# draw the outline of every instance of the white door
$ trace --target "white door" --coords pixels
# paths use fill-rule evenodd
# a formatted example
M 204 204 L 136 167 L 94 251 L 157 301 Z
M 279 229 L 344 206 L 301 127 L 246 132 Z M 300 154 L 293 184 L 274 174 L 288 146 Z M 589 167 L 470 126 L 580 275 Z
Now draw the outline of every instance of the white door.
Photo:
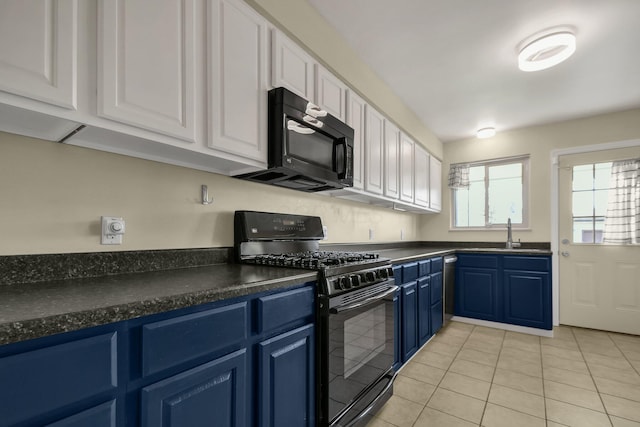
M 195 106 L 196 102 L 196 46 L 195 39 L 201 35 L 193 0 L 157 0 L 152 2 L 137 0 L 102 0 L 99 5 L 98 56 L 98 115 L 112 120 L 147 129 L 191 142 L 196 140 Z
M 319 64 L 316 65 L 315 103 L 321 108 L 330 114 L 344 122 L 346 119 L 346 95 L 348 88 L 344 83 Z
M 303 49 L 283 34 L 281 31 L 274 29 L 272 32 L 272 85 L 275 87 L 284 87 L 309 101 L 314 102 L 314 70 L 315 60 Z
M 429 195 L 430 157 L 427 151 L 418 144 L 415 144 L 414 149 L 414 203 L 419 206 L 428 207 L 429 203 Z
M 385 120 L 385 125 L 384 152 L 385 156 L 384 181 L 384 196 L 395 199 L 399 198 L 400 186 L 399 177 L 400 155 L 400 132 L 397 126 L 388 120 Z
M 439 212 L 441 211 L 442 199 L 442 163 L 432 155 L 430 157 L 429 180 L 429 207 L 433 210 Z
M 363 189 L 364 185 L 364 147 L 365 125 L 365 110 L 366 102 L 360 97 L 352 91 L 348 91 L 347 96 L 347 116 L 346 123 L 354 129 L 354 147 L 353 188 L 358 189 Z
M 0 90 L 23 96 L 70 109 L 76 109 L 76 76 L 78 20 L 77 0 L 62 0 L 55 2 L 39 0 L 2 0 L 0 6 Z
M 403 133 L 401 133 L 400 154 L 400 199 L 407 202 L 414 203 L 414 144 L 413 140 Z
M 376 110 L 367 104 L 366 109 L 365 158 L 365 190 L 370 193 L 383 195 L 383 165 L 384 133 L 384 117 Z
M 640 245 L 614 245 L 601 243 L 609 183 L 610 161 L 628 158 L 640 158 L 640 147 L 559 157 L 559 298 L 559 320 L 561 324 L 640 335 Z
M 268 33 L 266 20 L 241 0 L 215 0 L 209 2 L 209 17 L 210 39 L 208 80 L 211 91 L 209 98 L 209 147 L 257 161 L 266 167 L 267 161 L 267 90 L 268 80 L 267 41 Z

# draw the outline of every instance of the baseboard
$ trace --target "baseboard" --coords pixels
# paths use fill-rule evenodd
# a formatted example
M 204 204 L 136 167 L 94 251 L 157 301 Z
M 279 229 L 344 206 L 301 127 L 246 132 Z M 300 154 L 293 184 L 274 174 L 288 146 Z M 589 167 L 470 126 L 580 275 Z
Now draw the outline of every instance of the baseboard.
M 552 338 L 553 336 L 553 330 L 548 330 L 528 327 L 503 323 L 470 318 L 458 316 L 453 316 L 451 320 L 471 324 L 510 331 Z

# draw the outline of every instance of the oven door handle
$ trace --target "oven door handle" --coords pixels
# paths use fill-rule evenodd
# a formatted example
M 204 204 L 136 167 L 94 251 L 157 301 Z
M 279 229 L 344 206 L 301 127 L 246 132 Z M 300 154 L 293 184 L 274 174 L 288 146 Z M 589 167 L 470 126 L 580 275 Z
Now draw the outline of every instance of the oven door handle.
M 388 296 L 396 292 L 399 288 L 398 286 L 394 285 L 387 290 L 381 293 L 371 297 L 362 300 L 352 304 L 332 308 L 328 311 L 332 314 L 335 314 L 359 308 L 378 301 L 383 299 Z

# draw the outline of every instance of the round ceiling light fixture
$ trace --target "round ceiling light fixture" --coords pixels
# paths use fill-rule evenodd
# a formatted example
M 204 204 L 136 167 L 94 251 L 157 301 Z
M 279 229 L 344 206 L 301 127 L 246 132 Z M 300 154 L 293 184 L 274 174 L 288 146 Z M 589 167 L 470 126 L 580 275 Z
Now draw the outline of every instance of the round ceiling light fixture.
M 556 65 L 562 62 L 571 56 L 576 51 L 576 37 L 572 32 L 566 31 L 561 31 L 545 35 L 534 40 L 521 49 L 518 58 L 518 65 L 520 70 L 528 72 L 546 69 Z
M 495 128 L 491 127 L 484 127 L 486 128 L 479 129 L 477 132 L 477 138 L 482 139 L 489 138 L 495 136 L 496 132 Z

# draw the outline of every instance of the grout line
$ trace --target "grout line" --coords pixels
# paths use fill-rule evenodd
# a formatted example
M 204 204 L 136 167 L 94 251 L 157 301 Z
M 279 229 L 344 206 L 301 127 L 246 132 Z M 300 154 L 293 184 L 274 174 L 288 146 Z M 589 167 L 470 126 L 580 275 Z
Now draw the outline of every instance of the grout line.
M 584 361 L 590 376 L 595 388 L 606 414 L 609 421 L 612 426 L 614 425 L 613 421 L 602 398 L 600 391 L 596 382 L 593 377 L 591 370 L 588 363 L 587 363 L 582 350 L 581 344 L 577 338 L 573 327 L 571 327 L 571 331 L 576 341 L 582 357 Z M 614 344 L 615 346 L 615 341 Z
M 502 340 L 500 344 L 500 350 L 498 353 L 496 363 L 490 383 L 489 391 L 486 398 L 485 403 L 482 414 L 480 420 L 480 425 L 482 425 L 482 421 L 486 412 L 487 407 L 489 402 L 488 401 L 493 387 L 494 381 L 500 358 L 500 356 L 504 347 L 504 343 L 506 335 L 506 331 L 502 336 Z

